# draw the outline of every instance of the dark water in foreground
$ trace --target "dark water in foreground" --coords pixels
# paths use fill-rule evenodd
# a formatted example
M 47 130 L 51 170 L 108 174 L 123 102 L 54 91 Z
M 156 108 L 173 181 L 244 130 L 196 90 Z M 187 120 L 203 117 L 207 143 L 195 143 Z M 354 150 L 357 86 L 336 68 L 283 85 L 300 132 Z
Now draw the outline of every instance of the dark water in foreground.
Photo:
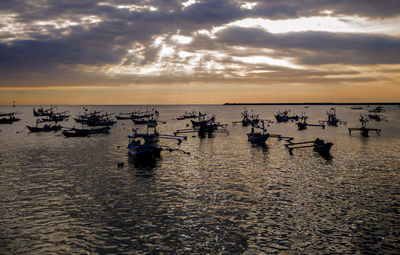
M 65 138 L 54 133 L 28 133 L 24 126 L 34 123 L 31 107 L 17 107 L 23 120 L 12 125 L 0 125 L 0 254 L 109 254 L 142 254 L 155 253 L 196 254 L 331 253 L 400 253 L 400 217 L 400 106 L 385 106 L 387 122 L 369 122 L 369 127 L 382 128 L 382 135 L 363 138 L 356 134 L 348 136 L 347 127 L 359 127 L 358 116 L 370 109 L 365 106 L 363 110 L 351 110 L 349 106 L 336 106 L 338 117 L 349 122 L 347 126 L 315 128 L 299 131 L 293 123 L 270 125 L 269 132 L 296 137 L 297 142 L 319 137 L 334 143 L 331 160 L 324 159 L 310 149 L 298 150 L 290 157 L 281 140 L 269 139 L 266 148 L 254 146 L 248 143 L 246 134 L 250 129 L 231 125 L 232 121 L 240 119 L 241 106 L 159 106 L 160 119 L 168 122 L 160 127 L 160 133 L 170 133 L 177 128 L 184 128 L 189 121 L 172 120 L 189 108 L 216 114 L 218 122 L 229 123 L 230 135 L 216 134 L 214 138 L 199 139 L 190 135 L 178 148 L 191 152 L 190 156 L 177 152 L 162 152 L 161 159 L 143 166 L 129 160 L 127 149 L 127 137 L 134 125 L 130 120 L 118 121 L 109 135 L 94 135 L 88 138 Z M 325 119 L 329 106 L 311 106 L 307 110 L 301 106 L 289 106 L 293 113 L 307 112 L 310 116 L 309 123 L 315 123 L 320 119 Z M 272 119 L 274 113 L 285 108 L 281 106 L 254 106 L 254 110 L 263 118 Z M 132 106 L 97 106 L 90 109 L 102 109 L 115 113 L 130 111 Z M 57 110 L 69 110 L 73 116 L 83 109 L 77 106 L 64 106 Z M 162 144 L 178 147 L 175 142 L 166 139 Z M 64 126 L 77 126 L 71 118 Z M 118 169 L 117 162 L 125 162 L 125 167 Z M 9 111 L 8 107 L 0 107 L 0 112 Z

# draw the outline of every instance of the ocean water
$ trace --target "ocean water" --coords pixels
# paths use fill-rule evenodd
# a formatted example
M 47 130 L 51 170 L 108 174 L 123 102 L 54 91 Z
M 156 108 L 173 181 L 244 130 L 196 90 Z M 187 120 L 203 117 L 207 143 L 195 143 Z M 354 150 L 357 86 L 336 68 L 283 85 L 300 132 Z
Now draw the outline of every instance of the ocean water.
M 232 126 L 232 121 L 240 120 L 243 106 L 203 105 L 199 106 L 141 106 L 141 108 L 157 108 L 164 123 L 159 126 L 160 133 L 171 134 L 177 129 L 185 128 L 190 120 L 175 120 L 186 110 L 195 110 L 216 115 L 217 121 L 228 124 L 229 135 L 217 134 L 212 138 L 199 139 L 196 133 L 187 135 L 189 139 L 179 145 L 173 140 L 163 140 L 159 143 L 190 152 L 190 156 L 177 152 L 163 151 L 159 159 L 149 162 L 136 162 L 127 155 L 128 135 L 135 126 L 144 131 L 144 126 L 136 126 L 129 120 L 121 120 L 111 129 L 110 134 L 101 134 L 83 138 L 65 138 L 59 133 L 29 133 L 25 126 L 35 124 L 31 106 L 0 107 L 0 112 L 19 111 L 22 120 L 11 125 L 0 125 L 0 254 L 264 254 L 274 253 L 295 254 L 333 253 L 392 254 L 400 252 L 400 106 L 385 106 L 386 121 L 368 123 L 368 127 L 383 129 L 380 137 L 373 133 L 369 138 L 362 137 L 355 131 L 351 137 L 346 128 L 360 126 L 359 115 L 374 107 L 363 106 L 363 110 L 352 110 L 349 105 L 335 106 L 339 118 L 348 124 L 324 128 L 311 127 L 299 132 L 294 123 L 273 123 L 267 129 L 271 133 L 294 137 L 296 142 L 312 140 L 318 137 L 334 144 L 331 151 L 332 159 L 322 158 L 311 149 L 295 150 L 290 156 L 282 141 L 270 138 L 265 147 L 251 145 L 247 140 L 248 127 Z M 326 112 L 331 106 L 312 106 L 306 108 L 299 106 L 286 106 L 295 114 L 308 113 L 310 125 L 326 118 Z M 274 114 L 285 106 L 248 106 L 263 119 L 273 119 Z M 140 106 L 89 106 L 89 110 L 103 110 L 109 113 L 129 112 Z M 68 110 L 72 116 L 82 112 L 81 106 L 58 106 L 58 111 Z M 71 117 L 63 126 L 79 127 Z M 118 162 L 125 162 L 125 167 L 117 167 Z

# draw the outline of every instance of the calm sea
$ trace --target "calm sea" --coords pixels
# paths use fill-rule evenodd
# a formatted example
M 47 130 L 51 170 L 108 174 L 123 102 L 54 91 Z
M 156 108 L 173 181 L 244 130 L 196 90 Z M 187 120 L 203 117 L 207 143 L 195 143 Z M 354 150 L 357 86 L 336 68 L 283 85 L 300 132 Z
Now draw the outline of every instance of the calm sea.
M 326 253 L 400 253 L 400 106 L 385 106 L 387 121 L 369 122 L 367 127 L 383 129 L 380 137 L 371 132 L 371 137 L 363 138 L 356 132 L 349 137 L 347 127 L 360 127 L 359 116 L 375 106 L 363 106 L 363 110 L 353 110 L 348 106 L 336 106 L 338 118 L 348 124 L 324 128 L 311 127 L 299 132 L 294 123 L 273 123 L 267 129 L 272 133 L 295 137 L 295 141 L 313 140 L 318 137 L 334 144 L 331 151 L 332 159 L 328 160 L 320 156 L 311 149 L 295 150 L 292 156 L 285 150 L 284 141 L 269 139 L 266 147 L 254 146 L 247 141 L 248 128 L 232 125 L 232 121 L 240 120 L 243 106 L 202 105 L 198 106 L 141 106 L 142 109 L 157 108 L 164 123 L 159 126 L 160 133 L 172 134 L 174 130 L 185 128 L 190 120 L 175 120 L 188 109 L 216 115 L 217 121 L 229 124 L 230 135 L 217 134 L 212 138 L 199 139 L 196 134 L 188 134 L 188 140 L 179 145 L 173 140 L 163 140 L 159 143 L 190 152 L 190 156 L 177 152 L 163 151 L 159 160 L 139 164 L 128 157 L 128 135 L 135 126 L 131 120 L 118 121 L 109 134 L 92 135 L 87 138 L 65 138 L 59 133 L 29 133 L 25 126 L 35 124 L 31 106 L 0 107 L 0 112 L 19 111 L 22 120 L 11 125 L 0 125 L 0 254 L 203 254 Z M 286 106 L 295 114 L 308 113 L 310 125 L 326 118 L 326 112 L 331 106 L 311 106 L 307 108 L 300 106 Z M 247 106 L 264 119 L 273 119 L 274 114 L 285 106 Z M 103 110 L 109 113 L 130 112 L 140 106 L 89 106 L 89 110 Z M 57 111 L 68 111 L 73 116 L 83 111 L 81 106 L 58 106 Z M 71 117 L 63 126 L 79 127 Z M 120 161 L 126 163 L 123 168 L 116 166 Z

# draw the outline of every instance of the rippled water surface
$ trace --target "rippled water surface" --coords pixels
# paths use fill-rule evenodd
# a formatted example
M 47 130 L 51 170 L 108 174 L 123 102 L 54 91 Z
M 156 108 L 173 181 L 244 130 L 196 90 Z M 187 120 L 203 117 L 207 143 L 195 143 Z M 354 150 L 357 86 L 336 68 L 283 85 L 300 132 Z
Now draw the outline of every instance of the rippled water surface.
M 349 106 L 336 106 L 338 118 L 348 122 L 346 126 L 308 129 L 300 132 L 293 123 L 272 124 L 268 129 L 272 133 L 296 137 L 295 141 L 313 140 L 317 137 L 333 143 L 330 160 L 321 157 L 310 149 L 298 150 L 291 156 L 285 148 L 283 140 L 269 139 L 266 147 L 254 146 L 248 143 L 246 135 L 250 129 L 231 125 L 232 121 L 239 120 L 243 106 L 211 106 L 158 106 L 161 120 L 168 122 L 159 126 L 160 132 L 171 134 L 174 130 L 185 127 L 189 120 L 179 121 L 175 117 L 191 109 L 216 114 L 217 121 L 229 124 L 230 135 L 217 134 L 212 138 L 201 139 L 188 134 L 188 140 L 179 145 L 168 139 L 159 143 L 191 152 L 190 156 L 177 152 L 163 151 L 161 158 L 153 162 L 138 164 L 128 157 L 127 136 L 135 125 L 129 120 L 118 121 L 109 134 L 92 135 L 88 138 L 65 138 L 57 133 L 29 133 L 25 127 L 34 123 L 31 107 L 0 107 L 0 112 L 19 111 L 22 120 L 11 125 L 0 125 L 0 254 L 98 254 L 146 254 L 151 253 L 202 254 L 325 253 L 400 253 L 400 217 L 400 106 L 385 106 L 387 121 L 368 123 L 369 127 L 382 128 L 382 135 L 363 138 L 356 132 L 349 137 L 347 127 L 359 127 L 358 116 L 372 107 L 352 111 Z M 328 106 L 287 106 L 295 113 L 308 112 L 310 124 L 326 118 Z M 284 106 L 253 106 L 254 111 L 265 119 L 272 119 L 277 110 L 283 110 Z M 131 111 L 134 106 L 97 106 L 88 108 L 117 113 Z M 59 111 L 69 110 L 73 116 L 83 109 L 78 106 L 58 106 Z M 77 126 L 71 117 L 63 126 Z M 124 162 L 125 166 L 118 169 L 117 162 Z

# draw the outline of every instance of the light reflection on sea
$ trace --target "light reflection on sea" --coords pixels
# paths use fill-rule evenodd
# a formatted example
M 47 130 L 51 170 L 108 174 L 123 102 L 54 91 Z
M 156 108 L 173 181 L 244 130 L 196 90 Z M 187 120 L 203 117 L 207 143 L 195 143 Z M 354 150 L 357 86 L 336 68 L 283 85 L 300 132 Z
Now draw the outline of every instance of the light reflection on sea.
M 188 140 L 179 145 L 169 140 L 160 143 L 192 152 L 190 156 L 177 152 L 162 152 L 162 158 L 149 164 L 137 165 L 129 159 L 127 151 L 127 136 L 135 125 L 128 120 L 118 122 L 109 135 L 94 135 L 88 138 L 64 138 L 57 133 L 29 134 L 24 126 L 33 124 L 32 107 L 0 107 L 0 111 L 17 110 L 22 121 L 9 125 L 0 125 L 0 254 L 28 254 L 57 253 L 68 254 L 105 253 L 126 254 L 149 253 L 251 254 L 264 253 L 392 253 L 399 252 L 400 220 L 400 132 L 400 108 L 396 106 L 385 106 L 388 121 L 367 123 L 371 127 L 382 128 L 382 135 L 363 138 L 356 133 L 350 137 L 346 128 L 359 126 L 359 115 L 369 109 L 365 106 L 363 110 L 350 110 L 350 106 L 336 106 L 338 117 L 348 122 L 347 126 L 315 128 L 299 131 L 293 123 L 273 124 L 268 128 L 270 132 L 294 137 L 299 141 L 321 138 L 334 143 L 331 160 L 324 159 L 309 149 L 297 150 L 290 157 L 281 140 L 269 139 L 265 148 L 248 144 L 246 136 L 250 129 L 229 125 L 230 135 L 216 134 L 214 138 L 200 139 L 189 134 Z M 239 119 L 243 106 L 211 106 L 157 106 L 162 120 L 168 122 L 159 126 L 160 133 L 172 133 L 175 129 L 184 128 L 189 121 L 174 120 L 179 115 L 190 109 L 216 114 L 217 120 L 228 124 Z M 325 118 L 329 106 L 287 106 L 295 113 L 308 112 L 310 124 Z M 272 119 L 274 113 L 285 108 L 281 106 L 249 106 L 264 119 Z M 98 106 L 89 108 L 118 113 L 130 111 L 133 106 Z M 69 110 L 73 116 L 83 109 L 78 106 L 59 106 L 60 111 Z M 71 117 L 63 126 L 78 126 Z M 117 162 L 124 162 L 126 167 L 118 168 Z

